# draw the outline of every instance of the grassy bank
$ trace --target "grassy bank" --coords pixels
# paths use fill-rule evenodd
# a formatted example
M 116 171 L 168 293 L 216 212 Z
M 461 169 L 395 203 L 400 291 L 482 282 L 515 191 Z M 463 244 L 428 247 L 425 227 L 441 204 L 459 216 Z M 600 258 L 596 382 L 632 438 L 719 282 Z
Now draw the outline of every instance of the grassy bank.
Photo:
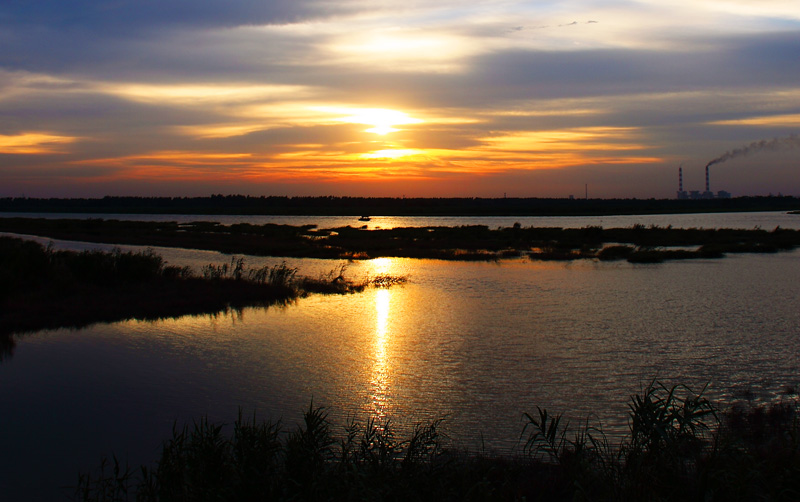
M 243 223 L 226 225 L 210 222 L 179 224 L 175 222 L 149 222 L 91 219 L 52 219 L 0 218 L 0 231 L 35 235 L 59 239 L 116 244 L 175 247 L 264 256 L 323 258 L 330 259 L 365 259 L 381 257 L 427 258 L 453 260 L 496 260 L 524 256 L 537 260 L 622 259 L 637 263 L 649 263 L 676 259 L 719 258 L 728 253 L 768 253 L 800 247 L 800 231 L 789 229 L 691 229 L 637 225 L 626 228 L 540 228 L 515 226 L 493 229 L 480 225 L 453 227 L 419 227 L 369 230 L 350 227 L 319 229 L 312 225 L 296 226 L 271 224 L 257 225 Z
M 553 416 L 543 409 L 524 415 L 526 423 L 521 436 L 523 454 L 513 457 L 500 457 L 450 448 L 442 420 L 416 426 L 410 436 L 398 439 L 390 422 L 352 422 L 338 427 L 331 423 L 324 408 L 309 407 L 296 427 L 285 428 L 281 423 L 239 417 L 231 428 L 201 420 L 191 426 L 175 427 L 156 464 L 135 469 L 105 459 L 97 471 L 80 475 L 73 499 L 83 501 L 138 501 L 371 500 L 528 500 L 668 501 L 797 500 L 800 496 L 800 424 L 796 401 L 757 406 L 736 406 L 721 412 L 701 394 L 682 386 L 667 387 L 655 382 L 630 400 L 629 432 L 613 445 L 600 429 L 586 423 L 571 429 L 559 415 Z
M 243 259 L 234 259 L 228 264 L 209 264 L 197 275 L 188 268 L 166 265 L 161 257 L 151 250 L 142 252 L 58 251 L 31 241 L 0 236 L 0 350 L 7 355 L 14 346 L 10 334 L 50 328 L 80 327 L 96 322 L 110 322 L 128 319 L 157 319 L 192 314 L 212 313 L 251 306 L 285 303 L 309 293 L 345 294 L 363 290 L 371 281 L 357 283 L 344 278 L 343 269 L 319 278 L 300 277 L 297 270 L 283 264 L 272 267 L 247 268 Z M 403 278 L 374 278 L 381 286 L 401 282 Z

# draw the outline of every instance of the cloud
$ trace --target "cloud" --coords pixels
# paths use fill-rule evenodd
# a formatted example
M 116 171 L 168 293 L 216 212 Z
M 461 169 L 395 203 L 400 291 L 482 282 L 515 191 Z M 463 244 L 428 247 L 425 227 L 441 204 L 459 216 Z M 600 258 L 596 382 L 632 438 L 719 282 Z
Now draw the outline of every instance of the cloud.
M 94 32 L 117 33 L 133 33 L 171 26 L 222 27 L 256 24 L 280 24 L 327 16 L 343 10 L 334 3 L 315 0 L 205 0 L 200 2 L 191 0 L 76 0 L 65 2 L 58 0 L 38 0 L 30 2 L 9 2 L 2 8 L 0 20 L 3 24 L 29 27 L 34 26 L 44 26 L 57 29 L 80 29 Z
M 61 150 L 62 145 L 75 142 L 78 138 L 57 135 L 44 132 L 27 132 L 14 135 L 0 135 L 0 154 L 31 154 L 35 155 L 57 153 Z
M 84 167 L 106 163 L 115 179 L 193 180 L 192 173 L 233 183 L 236 176 L 289 183 L 293 176 L 331 182 L 339 172 L 353 182 L 358 179 L 398 178 L 403 164 L 416 180 L 466 179 L 491 175 L 495 186 L 517 177 L 512 173 L 558 168 L 585 176 L 589 171 L 622 176 L 631 190 L 654 190 L 653 185 L 627 182 L 650 172 L 657 161 L 669 166 L 676 159 L 707 158 L 756 138 L 792 134 L 800 111 L 799 8 L 791 2 L 777 0 L 756 4 L 736 0 L 684 2 L 524 2 L 493 0 L 465 4 L 454 0 L 366 2 L 362 0 L 331 1 L 95 1 L 3 2 L 0 13 L 0 137 L 19 153 L 4 155 L 4 162 L 68 178 L 73 169 L 86 179 Z M 388 117 L 411 117 L 417 123 L 345 123 L 360 110 L 384 110 Z M 563 186 L 564 175 L 538 176 Z M 363 132 L 370 128 L 384 132 L 384 136 Z
M 712 125 L 746 126 L 781 127 L 795 127 L 800 128 L 800 112 L 793 114 L 781 114 L 762 116 L 756 116 L 750 117 L 715 121 L 709 123 Z

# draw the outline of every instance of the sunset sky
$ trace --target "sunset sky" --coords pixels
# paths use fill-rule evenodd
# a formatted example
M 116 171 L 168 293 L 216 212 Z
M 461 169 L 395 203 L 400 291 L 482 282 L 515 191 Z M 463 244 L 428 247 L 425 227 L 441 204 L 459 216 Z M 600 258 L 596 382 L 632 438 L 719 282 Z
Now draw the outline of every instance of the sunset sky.
M 4 0 L 0 5 L 0 196 L 46 197 L 125 195 L 193 196 L 210 194 L 291 195 L 543 197 L 583 196 L 587 184 L 590 197 L 674 197 L 682 163 L 685 190 L 704 190 L 704 165 L 724 153 L 762 139 L 789 138 L 800 132 L 800 3 L 796 0 L 437 1 L 351 0 Z M 731 159 L 711 167 L 711 188 L 739 195 L 800 194 L 800 148 L 791 140 L 785 146 Z

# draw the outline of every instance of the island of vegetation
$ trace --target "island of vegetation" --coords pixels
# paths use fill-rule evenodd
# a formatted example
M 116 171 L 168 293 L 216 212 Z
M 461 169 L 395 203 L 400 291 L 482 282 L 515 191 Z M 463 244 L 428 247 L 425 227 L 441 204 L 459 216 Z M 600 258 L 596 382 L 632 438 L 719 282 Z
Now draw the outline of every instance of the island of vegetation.
M 0 232 L 35 235 L 57 239 L 102 243 L 187 248 L 261 256 L 355 260 L 385 257 L 426 258 L 453 260 L 495 260 L 524 257 L 537 260 L 573 260 L 577 259 L 622 260 L 639 263 L 652 263 L 675 259 L 719 258 L 728 253 L 771 253 L 800 247 L 800 231 L 789 229 L 715 229 L 679 228 L 637 225 L 631 227 L 606 229 L 598 226 L 579 228 L 547 228 L 525 227 L 515 223 L 512 227 L 492 229 L 484 225 L 449 227 L 417 227 L 369 230 L 350 226 L 320 230 L 314 225 L 293 226 L 289 225 L 240 223 L 228 225 L 200 221 L 188 223 L 90 219 L 0 218 Z
M 285 429 L 281 423 L 240 417 L 231 427 L 200 419 L 191 427 L 173 427 L 173 437 L 165 441 L 157 463 L 133 469 L 114 458 L 101 461 L 99 469 L 80 475 L 73 496 L 78 501 L 206 501 L 318 500 L 341 501 L 686 501 L 796 501 L 800 496 L 800 425 L 795 389 L 787 389 L 780 402 L 758 405 L 735 405 L 723 411 L 703 396 L 682 385 L 668 387 L 655 381 L 630 399 L 628 435 L 612 440 L 592 419 L 572 428 L 562 416 L 549 414 L 545 408 L 523 414 L 522 452 L 514 456 L 498 456 L 486 451 L 470 452 L 453 447 L 448 440 L 446 419 L 417 425 L 406 439 L 399 438 L 392 422 L 372 419 L 335 426 L 324 408 L 310 406 L 297 427 Z
M 403 282 L 401 277 L 379 276 L 357 282 L 344 278 L 344 268 L 340 267 L 321 277 L 300 277 L 297 269 L 282 264 L 271 267 L 247 268 L 243 258 L 232 258 L 230 263 L 206 265 L 198 275 L 189 268 L 167 265 L 161 256 L 150 250 L 139 252 L 124 252 L 118 249 L 111 252 L 91 251 L 78 252 L 53 249 L 32 241 L 0 236 L 0 359 L 12 356 L 15 343 L 12 335 L 44 329 L 81 327 L 97 322 L 111 322 L 129 319 L 157 319 L 192 314 L 207 314 L 253 306 L 264 306 L 286 303 L 310 293 L 345 294 L 360 291 L 371 285 L 384 287 Z

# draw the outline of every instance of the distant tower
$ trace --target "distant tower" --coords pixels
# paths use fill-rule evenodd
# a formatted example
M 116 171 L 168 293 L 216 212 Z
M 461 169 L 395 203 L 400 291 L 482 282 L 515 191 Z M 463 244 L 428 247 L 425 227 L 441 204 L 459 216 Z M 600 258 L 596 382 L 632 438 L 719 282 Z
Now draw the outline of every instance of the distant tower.
M 712 199 L 714 198 L 714 194 L 710 191 L 709 174 L 709 165 L 706 165 L 705 170 L 705 180 L 706 182 L 705 187 L 705 191 L 702 195 L 702 198 L 707 199 Z
M 684 191 L 683 187 L 682 170 L 682 164 L 679 168 L 679 189 L 677 193 L 677 198 L 680 199 L 686 199 L 688 198 L 688 194 Z

